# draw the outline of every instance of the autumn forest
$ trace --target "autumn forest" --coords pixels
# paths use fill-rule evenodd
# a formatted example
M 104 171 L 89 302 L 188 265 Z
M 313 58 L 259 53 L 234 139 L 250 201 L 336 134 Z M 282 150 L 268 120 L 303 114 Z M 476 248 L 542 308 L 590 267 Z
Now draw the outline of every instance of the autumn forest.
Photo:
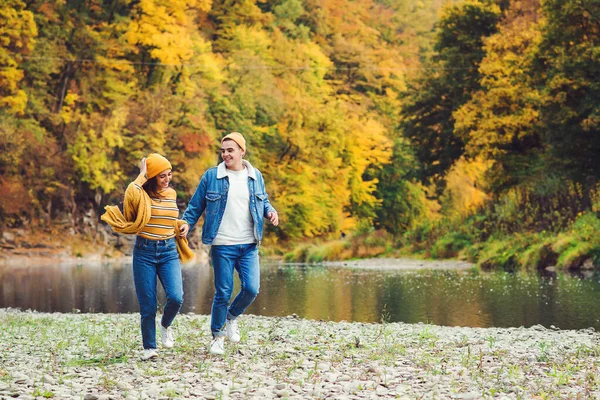
M 82 235 L 82 217 L 91 213 L 97 221 L 105 205 L 119 202 L 128 183 L 137 175 L 139 159 L 154 151 L 171 159 L 178 198 L 185 207 L 204 171 L 219 162 L 219 139 L 230 131 L 242 131 L 248 142 L 248 159 L 263 172 L 271 200 L 280 213 L 281 226 L 268 228 L 268 243 L 291 249 L 288 259 L 313 260 L 361 256 L 360 247 L 438 258 L 461 257 L 487 266 L 511 269 L 556 265 L 569 268 L 600 264 L 600 55 L 600 1 L 596 0 L 420 0 L 2 0 L 0 12 L 0 228 L 70 226 Z M 340 230 L 349 235 L 340 241 Z

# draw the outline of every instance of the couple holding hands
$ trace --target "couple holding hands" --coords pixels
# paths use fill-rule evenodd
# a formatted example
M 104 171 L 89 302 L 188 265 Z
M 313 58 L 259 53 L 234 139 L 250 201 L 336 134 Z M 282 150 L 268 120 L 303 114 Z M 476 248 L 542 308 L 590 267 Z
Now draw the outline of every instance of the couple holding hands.
M 170 185 L 172 174 L 171 164 L 165 157 L 154 153 L 140 161 L 140 175 L 127 187 L 122 210 L 116 206 L 106 206 L 106 212 L 101 218 L 117 232 L 137 235 L 133 255 L 133 276 L 140 309 L 143 346 L 142 359 L 147 360 L 158 356 L 156 341 L 156 286 L 158 277 L 167 295 L 160 326 L 162 345 L 168 348 L 173 347 L 175 340 L 171 326 L 183 303 L 183 288 L 180 264 L 194 258 L 185 236 L 194 228 L 203 212 L 202 242 L 210 247 L 210 256 L 214 272 L 215 293 L 212 304 L 211 319 L 212 341 L 209 348 L 211 354 L 222 355 L 225 351 L 225 337 L 234 343 L 241 341 L 237 319 L 257 296 L 260 284 L 260 273 L 258 247 L 262 238 L 264 217 L 275 226 L 279 225 L 278 214 L 269 201 L 261 173 L 243 158 L 246 153 L 246 141 L 240 133 L 232 132 L 221 139 L 221 163 L 205 172 L 181 220 L 176 202 L 176 192 Z M 238 272 L 241 283 L 241 290 L 230 304 L 234 283 L 234 269 Z

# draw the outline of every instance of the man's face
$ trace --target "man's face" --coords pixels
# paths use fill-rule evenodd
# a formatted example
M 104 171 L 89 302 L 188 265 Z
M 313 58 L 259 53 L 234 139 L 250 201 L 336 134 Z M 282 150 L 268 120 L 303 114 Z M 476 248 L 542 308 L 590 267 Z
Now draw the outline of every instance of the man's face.
M 245 153 L 242 150 L 237 143 L 232 140 L 226 140 L 222 142 L 221 151 L 221 156 L 226 165 L 227 168 L 234 169 L 240 169 L 242 166 L 242 159 Z

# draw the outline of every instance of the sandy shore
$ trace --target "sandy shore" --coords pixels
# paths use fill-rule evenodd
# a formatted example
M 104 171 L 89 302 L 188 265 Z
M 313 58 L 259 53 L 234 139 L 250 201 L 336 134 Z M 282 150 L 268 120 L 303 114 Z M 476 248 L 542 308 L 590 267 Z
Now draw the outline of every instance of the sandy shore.
M 526 329 L 472 328 L 396 323 L 376 324 L 319 322 L 292 317 L 280 318 L 245 316 L 240 318 L 241 344 L 227 343 L 225 356 L 211 356 L 207 353 L 209 317 L 202 315 L 180 315 L 176 321 L 177 345 L 171 349 L 159 348 L 160 358 L 145 362 L 139 360 L 140 343 L 139 316 L 135 314 L 45 314 L 0 309 L 0 399 L 21 398 L 99 399 L 196 398 L 214 399 L 279 398 L 302 399 L 365 399 L 398 398 L 406 399 L 555 398 L 600 398 L 600 337 L 593 329 L 575 331 L 551 330 L 538 326 Z
M 474 264 L 458 260 L 428 260 L 405 258 L 374 258 L 370 259 L 322 262 L 324 266 L 364 269 L 391 270 L 454 269 L 466 269 L 475 268 Z M 53 264 L 72 265 L 84 264 L 88 265 L 105 264 L 119 264 L 131 262 L 131 256 L 107 257 L 101 253 L 89 254 L 83 257 L 72 257 L 63 252 L 58 252 L 52 255 L 46 254 L 40 255 L 35 252 L 29 251 L 24 253 L 4 253 L 0 259 L 0 265 L 15 267 L 22 266 L 40 266 Z M 205 264 L 209 262 L 207 250 L 196 251 L 196 258 L 191 264 Z M 278 264 L 285 263 L 280 259 L 263 258 L 261 263 Z

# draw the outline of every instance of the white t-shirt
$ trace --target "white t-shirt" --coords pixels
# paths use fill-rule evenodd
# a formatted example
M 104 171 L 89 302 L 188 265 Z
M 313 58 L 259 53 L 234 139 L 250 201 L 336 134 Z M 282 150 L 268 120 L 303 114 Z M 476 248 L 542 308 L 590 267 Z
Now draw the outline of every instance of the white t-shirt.
M 229 185 L 227 201 L 222 221 L 219 227 L 217 235 L 212 244 L 215 245 L 225 245 L 246 244 L 255 243 L 254 226 L 250 211 L 250 195 L 248 187 L 248 171 L 245 167 L 240 171 L 226 170 L 229 180 Z

